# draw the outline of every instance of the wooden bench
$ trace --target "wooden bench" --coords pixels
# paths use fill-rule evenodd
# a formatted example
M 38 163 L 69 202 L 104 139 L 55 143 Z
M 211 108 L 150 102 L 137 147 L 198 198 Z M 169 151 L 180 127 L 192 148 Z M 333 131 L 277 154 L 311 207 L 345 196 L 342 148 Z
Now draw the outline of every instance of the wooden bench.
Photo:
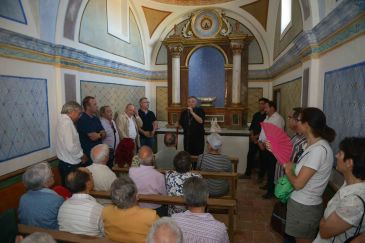
M 218 172 L 198 171 L 191 171 L 195 173 L 202 175 L 203 178 L 212 179 L 224 179 L 229 181 L 229 193 L 225 196 L 224 196 L 220 198 L 237 199 L 236 197 L 237 187 L 238 173 L 234 172 Z M 113 171 L 118 175 L 121 173 L 128 173 L 130 169 L 126 167 L 122 168 L 115 166 L 114 168 L 113 166 Z M 163 174 L 165 174 L 166 170 L 160 169 L 156 169 L 159 171 Z
M 27 235 L 31 234 L 35 232 L 43 232 L 47 233 L 53 237 L 56 241 L 65 242 L 80 242 L 103 243 L 110 243 L 115 242 L 105 238 L 100 238 L 95 236 L 91 236 L 79 234 L 75 234 L 56 230 L 52 230 L 44 228 L 36 227 L 20 224 L 18 224 L 18 228 L 19 234 L 23 235 Z
M 232 243 L 233 242 L 234 226 L 234 213 L 236 205 L 236 201 L 234 200 L 225 199 L 209 198 L 207 205 L 208 209 L 212 208 L 217 209 L 224 209 L 228 210 L 228 233 Z M 175 196 L 153 195 L 148 195 L 138 194 L 138 202 L 149 203 L 161 204 L 168 205 L 185 205 L 183 197 Z M 96 198 L 103 198 L 110 199 L 110 191 L 93 191 L 89 194 Z
M 229 157 L 233 166 L 233 172 L 237 173 L 238 164 L 239 160 L 239 158 L 235 157 Z M 194 155 L 191 156 L 191 161 L 193 162 L 197 162 L 198 156 Z

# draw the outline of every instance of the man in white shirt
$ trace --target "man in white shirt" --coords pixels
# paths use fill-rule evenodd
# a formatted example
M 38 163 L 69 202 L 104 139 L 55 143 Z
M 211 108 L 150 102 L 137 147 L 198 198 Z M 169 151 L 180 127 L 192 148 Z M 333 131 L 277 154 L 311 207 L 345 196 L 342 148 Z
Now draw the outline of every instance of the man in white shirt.
M 116 123 L 120 138 L 120 143 L 115 154 L 115 161 L 120 167 L 131 166 L 133 156 L 139 146 L 139 137 L 138 128 L 142 127 L 143 123 L 136 110 L 133 104 L 127 104 L 126 108 L 124 113 L 119 115 L 116 120 Z
M 107 167 L 111 168 L 113 167 L 114 157 L 115 151 L 120 141 L 118 130 L 117 131 L 116 125 L 113 119 L 113 114 L 112 110 L 110 106 L 102 106 L 100 109 L 100 120 L 102 125 L 105 130 L 106 134 L 106 137 L 102 140 L 103 144 L 107 144 L 109 147 L 109 159 L 107 163 Z
M 78 168 L 69 173 L 66 179 L 66 186 L 73 194 L 71 198 L 67 199 L 60 208 L 58 214 L 58 218 L 59 230 L 77 234 L 82 234 L 102 237 L 104 234 L 104 230 L 103 221 L 101 215 L 103 206 L 96 202 L 95 198 L 89 195 L 89 193 L 93 188 L 94 185 L 92 176 L 89 170 L 85 168 Z
M 56 129 L 56 154 L 59 160 L 59 170 L 63 186 L 65 183 L 65 179 L 68 173 L 79 166 L 81 162 L 82 163 L 86 162 L 87 158 L 82 149 L 80 144 L 79 135 L 74 124 L 79 118 L 82 108 L 77 102 L 73 101 L 69 101 L 63 105 L 58 121 Z
M 108 156 L 109 152 L 108 145 L 104 144 L 99 144 L 94 147 L 91 151 L 91 158 L 93 162 L 93 164 L 87 167 L 86 167 L 92 174 L 93 179 L 94 183 L 94 190 L 99 191 L 109 191 L 111 185 L 114 181 L 117 178 L 115 174 L 106 164 L 108 160 Z
M 270 199 L 274 197 L 274 193 L 275 185 L 274 183 L 275 169 L 277 161 L 274 155 L 270 151 L 266 150 L 264 144 L 266 140 L 266 136 L 264 130 L 262 129 L 259 136 L 259 146 L 262 151 L 263 149 L 263 162 L 266 163 L 266 168 L 268 176 L 268 180 L 265 186 L 260 187 L 260 189 L 267 189 L 267 193 L 262 197 L 265 199 Z M 276 104 L 272 101 L 267 102 L 269 103 L 265 103 L 265 111 L 267 116 L 264 122 L 271 123 L 280 128 L 284 130 L 285 122 L 283 118 L 276 110 Z
M 134 167 L 130 168 L 129 173 L 130 178 L 133 180 L 136 185 L 139 194 L 148 194 L 167 195 L 166 188 L 165 180 L 165 176 L 155 169 L 153 165 L 153 153 L 149 146 L 144 145 L 140 149 L 138 155 L 140 163 L 140 167 Z M 162 206 L 157 204 L 145 203 L 140 203 L 140 206 L 144 208 L 150 208 L 155 209 L 159 216 L 167 216 L 167 207 Z

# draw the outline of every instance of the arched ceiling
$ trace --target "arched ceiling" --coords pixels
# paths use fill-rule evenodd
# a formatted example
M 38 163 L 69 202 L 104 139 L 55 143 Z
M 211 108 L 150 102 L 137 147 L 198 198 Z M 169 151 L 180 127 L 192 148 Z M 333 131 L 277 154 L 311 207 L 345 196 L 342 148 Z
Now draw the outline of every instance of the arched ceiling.
M 234 1 L 235 0 L 151 0 L 153 1 L 161 3 L 169 4 L 174 5 L 182 5 L 187 6 L 185 5 L 194 6 L 210 5 L 214 4 L 223 3 Z

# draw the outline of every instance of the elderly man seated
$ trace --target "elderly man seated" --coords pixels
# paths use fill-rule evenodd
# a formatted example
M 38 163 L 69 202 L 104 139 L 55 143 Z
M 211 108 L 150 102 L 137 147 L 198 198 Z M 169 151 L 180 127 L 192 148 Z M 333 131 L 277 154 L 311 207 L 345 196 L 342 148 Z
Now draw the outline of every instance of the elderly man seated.
M 172 170 L 174 169 L 173 160 L 176 155 L 179 151 L 176 148 L 176 135 L 172 133 L 166 133 L 164 136 L 164 143 L 166 147 L 162 148 L 163 149 L 156 153 L 155 158 L 155 164 L 158 169 Z
M 210 213 L 205 213 L 205 209 L 209 195 L 208 186 L 204 179 L 197 177 L 191 177 L 186 180 L 183 187 L 185 202 L 188 210 L 182 213 L 173 214 L 172 217 L 183 232 L 183 236 L 184 242 L 194 243 L 197 242 L 224 243 L 228 243 L 229 240 L 226 227 L 223 223 L 216 220 L 214 218 Z
M 199 155 L 197 164 L 197 168 L 202 171 L 225 172 L 232 172 L 232 164 L 228 156 L 220 153 L 220 150 L 222 146 L 222 140 L 220 135 L 216 133 L 211 133 L 207 138 L 207 146 L 208 152 L 203 154 Z M 227 180 L 221 179 L 209 179 L 208 182 L 209 189 L 209 193 L 211 197 L 219 197 L 223 196 L 229 192 L 229 185 Z
M 94 185 L 92 176 L 89 170 L 85 168 L 77 168 L 68 174 L 66 178 L 66 185 L 73 194 L 72 197 L 65 201 L 60 208 L 58 215 L 59 228 L 61 231 L 65 231 L 77 234 L 82 234 L 102 237 L 104 233 L 103 224 L 101 214 L 103 206 L 96 202 L 95 198 L 94 198 L 88 194 L 93 188 Z
M 116 180 L 114 181 L 111 187 L 111 196 L 112 200 L 115 205 L 108 205 L 103 209 L 102 216 L 104 224 L 105 234 L 107 238 L 117 242 L 140 243 L 145 242 L 148 231 L 154 222 L 159 218 L 155 211 L 151 209 L 139 207 L 137 201 L 137 189 L 135 183 L 127 176 L 121 176 Z
M 129 171 L 129 175 L 136 185 L 137 186 L 138 194 L 154 194 L 165 195 L 167 194 L 166 190 L 165 179 L 164 175 L 155 169 L 153 165 L 153 153 L 149 146 L 142 146 L 140 149 L 138 154 L 140 163 L 140 167 L 131 167 Z M 140 206 L 144 208 L 150 208 L 155 209 L 160 216 L 167 216 L 167 207 L 156 204 L 145 203 L 141 203 Z
M 181 230 L 175 222 L 174 220 L 169 217 L 163 217 L 156 221 L 151 228 L 148 234 L 147 239 L 147 243 L 183 243 L 183 238 Z
M 18 212 L 20 223 L 33 226 L 54 229 L 58 229 L 57 215 L 58 211 L 64 200 L 55 192 L 49 188 L 54 182 L 53 174 L 47 162 L 43 162 L 32 166 L 26 169 L 25 173 L 23 175 L 23 182 L 27 189 L 27 192 L 21 197 Z
M 92 190 L 101 191 L 109 191 L 111 185 L 116 178 L 117 178 L 114 172 L 106 165 L 109 159 L 109 150 L 108 145 L 104 144 L 99 144 L 92 148 L 91 153 L 90 153 L 93 164 L 87 167 L 86 167 L 92 174 L 93 179 L 94 183 L 94 189 Z

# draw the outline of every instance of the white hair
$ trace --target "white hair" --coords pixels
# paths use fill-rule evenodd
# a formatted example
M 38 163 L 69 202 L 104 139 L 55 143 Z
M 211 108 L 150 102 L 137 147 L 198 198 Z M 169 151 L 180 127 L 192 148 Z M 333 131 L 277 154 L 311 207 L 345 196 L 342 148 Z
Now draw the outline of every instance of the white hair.
M 51 178 L 52 178 L 53 174 L 49 165 L 47 162 L 42 162 L 29 167 L 28 167 L 22 177 L 23 182 L 27 188 L 27 189 L 31 190 L 35 190 L 40 189 L 46 187 L 48 187 L 48 183 Z
M 56 242 L 48 233 L 42 232 L 34 232 L 26 237 L 20 242 L 23 243 L 35 243 L 33 242 L 40 243 L 56 243 Z
M 172 218 L 168 217 L 162 217 L 154 223 L 150 229 L 148 234 L 147 237 L 147 243 L 163 243 L 167 242 L 172 243 L 183 243 L 183 235 L 181 230 L 174 220 Z M 165 230 L 164 234 L 163 234 L 165 238 L 162 240 L 156 240 L 155 237 L 159 230 Z M 170 234 L 166 234 L 166 230 L 170 232 Z
M 92 148 L 92 149 L 90 153 L 90 156 L 93 162 L 93 163 L 100 164 L 109 156 L 109 149 L 108 145 L 104 144 L 99 144 Z M 96 152 L 95 150 L 99 149 L 100 147 L 100 150 Z

